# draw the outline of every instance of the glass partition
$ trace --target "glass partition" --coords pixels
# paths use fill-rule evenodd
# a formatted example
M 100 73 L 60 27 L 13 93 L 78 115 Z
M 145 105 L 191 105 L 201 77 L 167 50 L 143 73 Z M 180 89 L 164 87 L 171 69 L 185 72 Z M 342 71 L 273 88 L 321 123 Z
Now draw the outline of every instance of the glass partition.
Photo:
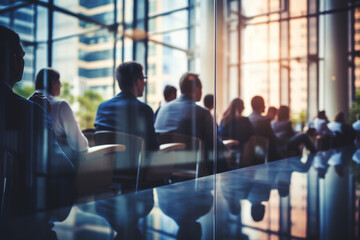
M 360 110 L 359 94 L 360 84 L 360 13 L 357 1 L 293 0 L 176 0 L 172 0 L 18 1 L 0 2 L 0 24 L 18 33 L 25 53 L 23 78 L 12 90 L 26 99 L 34 93 L 36 74 L 42 69 L 54 68 L 61 76 L 52 77 L 48 69 L 43 75 L 40 98 L 32 98 L 25 109 L 6 97 L 12 94 L 9 80 L 0 90 L 8 92 L 1 95 L 0 133 L 1 179 L 0 190 L 5 194 L 0 203 L 0 236 L 1 240 L 3 215 L 25 211 L 18 221 L 23 221 L 57 234 L 59 238 L 80 239 L 95 235 L 102 239 L 248 239 L 317 238 L 319 231 L 332 226 L 327 220 L 327 200 L 331 197 L 325 185 L 339 180 L 338 189 L 332 191 L 348 198 L 348 216 L 357 217 L 353 199 L 358 193 L 355 188 L 356 166 L 343 167 L 356 157 L 355 149 L 323 151 L 324 141 L 312 133 L 310 121 L 324 108 L 330 120 L 340 111 L 344 112 L 345 122 L 354 121 Z M 292 149 L 274 127 L 280 116 L 265 121 L 271 134 L 264 136 L 255 118 L 266 115 L 270 107 L 278 108 L 288 106 L 287 127 L 291 128 L 291 137 L 300 135 L 312 142 Z M 253 96 L 261 96 L 265 102 L 261 109 L 256 109 Z M 10 63 L 20 52 L 14 52 L 5 62 Z M 343 144 L 331 138 L 332 147 Z M 30 226 L 23 234 L 34 232 Z M 11 204 L 13 198 L 23 204 Z M 333 210 L 328 213 L 343 215 Z M 141 65 L 129 64 L 133 60 Z M 39 238 L 48 239 L 39 233 Z

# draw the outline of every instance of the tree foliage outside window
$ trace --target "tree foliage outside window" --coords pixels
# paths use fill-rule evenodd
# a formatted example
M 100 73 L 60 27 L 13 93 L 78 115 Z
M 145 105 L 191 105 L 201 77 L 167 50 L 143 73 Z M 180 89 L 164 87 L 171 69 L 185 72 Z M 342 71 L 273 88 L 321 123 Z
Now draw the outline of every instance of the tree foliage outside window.
M 360 113 L 360 90 L 357 90 L 355 96 L 355 101 L 353 101 L 352 106 L 352 108 L 350 110 L 350 118 L 349 116 L 350 123 L 352 123 L 359 119 Z
M 103 100 L 102 96 L 98 93 L 92 90 L 88 90 L 84 92 L 84 94 L 76 98 L 70 93 L 73 87 L 70 83 L 64 82 L 62 84 L 61 93 L 59 97 L 60 99 L 64 99 L 72 105 L 77 101 L 79 105 L 79 110 L 75 114 L 79 122 L 81 129 L 94 128 L 94 122 L 98 106 Z M 31 86 L 25 85 L 21 83 L 16 83 L 13 89 L 15 93 L 25 98 L 29 98 L 34 92 L 35 88 Z
M 78 97 L 79 107 L 79 111 L 77 112 L 78 120 L 79 118 L 79 123 L 82 129 L 93 128 L 94 128 L 94 122 L 98 106 L 103 100 L 102 96 L 96 92 L 92 90 L 86 90 L 83 95 Z
M 25 85 L 20 82 L 19 82 L 15 84 L 13 88 L 14 93 L 18 94 L 18 95 L 27 99 L 28 98 L 34 93 L 35 89 L 34 87 L 27 85 Z

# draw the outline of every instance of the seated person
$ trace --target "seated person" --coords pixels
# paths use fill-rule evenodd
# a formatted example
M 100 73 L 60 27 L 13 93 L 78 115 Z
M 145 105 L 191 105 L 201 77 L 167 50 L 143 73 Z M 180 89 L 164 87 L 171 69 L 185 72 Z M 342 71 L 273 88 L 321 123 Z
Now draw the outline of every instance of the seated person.
M 278 109 L 272 106 L 268 108 L 267 116 L 269 117 L 271 121 L 274 121 L 276 118 L 278 111 Z
M 160 109 L 158 116 L 155 123 L 155 129 L 157 133 L 166 133 L 170 132 L 183 134 L 199 138 L 204 142 L 207 164 L 210 172 L 212 172 L 212 165 L 211 160 L 213 153 L 213 149 L 214 133 L 213 135 L 214 122 L 210 113 L 207 109 L 196 105 L 196 102 L 200 101 L 202 93 L 202 85 L 198 75 L 193 73 L 183 73 L 180 79 L 180 84 L 181 96 Z M 217 167 L 220 172 L 226 170 L 219 159 L 218 162 L 221 166 Z M 225 149 L 222 142 L 218 140 L 218 148 L 221 150 Z
M 104 102 L 99 105 L 94 125 L 96 131 L 106 130 L 113 131 L 118 131 L 141 137 L 145 140 L 145 146 L 147 151 L 155 151 L 159 149 L 159 144 L 155 133 L 153 120 L 154 116 L 153 110 L 146 104 L 136 99 L 142 96 L 146 83 L 142 65 L 136 62 L 126 62 L 121 64 L 116 71 L 116 76 L 121 92 L 113 98 Z
M 154 115 L 154 122 L 155 122 L 157 115 L 161 107 L 170 102 L 176 99 L 177 97 L 177 89 L 175 87 L 168 85 L 166 85 L 164 89 L 163 94 L 165 102 L 162 102 L 159 107 L 156 111 Z
M 19 36 L 10 29 L 0 26 L 0 130 L 1 134 L 0 141 L 0 163 L 3 170 L 7 170 L 7 181 L 3 182 L 1 200 L 2 205 L 0 219 L 0 239 L 26 239 L 30 237 L 34 239 L 50 239 L 51 233 L 45 230 L 50 225 L 49 221 L 63 220 L 67 213 L 53 210 L 72 204 L 74 191 L 74 177 L 75 173 L 74 166 L 60 148 L 52 131 L 52 127 L 44 110 L 40 105 L 16 95 L 12 90 L 15 83 L 21 80 L 24 68 L 24 52 L 21 46 Z M 42 214 L 36 214 L 41 208 Z M 1 177 L 5 177 L 2 170 Z M 10 159 L 12 164 L 7 165 Z M 39 178 L 41 173 L 41 185 Z M 37 231 L 42 228 L 45 231 Z
M 325 111 L 319 111 L 317 115 L 314 119 L 310 125 L 310 126 L 314 128 L 319 136 L 332 136 L 332 134 L 327 125 L 329 122 L 327 117 Z
M 239 98 L 235 98 L 231 103 L 224 113 L 223 117 L 220 124 L 219 131 L 219 135 L 224 139 L 233 139 L 239 141 L 239 146 L 236 147 L 240 150 L 242 150 L 244 145 L 250 138 L 254 133 L 252 126 L 248 118 L 241 115 L 244 109 L 244 105 L 243 101 Z
M 280 157 L 277 151 L 277 139 L 271 127 L 271 121 L 269 117 L 268 116 L 264 116 L 260 115 L 264 112 L 265 108 L 265 105 L 264 100 L 261 96 L 254 96 L 251 101 L 251 105 L 253 109 L 253 112 L 249 115 L 249 119 L 253 127 L 255 134 L 255 135 L 267 138 L 269 141 L 269 159 L 270 161 L 279 159 Z
M 327 117 L 325 111 L 319 111 L 317 115 L 313 120 L 313 121 L 309 123 L 310 128 L 311 128 L 315 129 L 316 133 L 316 137 L 318 142 L 318 149 L 321 150 L 329 149 L 331 147 L 331 143 L 333 136 L 332 132 L 331 132 L 327 126 L 329 122 Z
M 60 99 L 54 97 L 60 96 L 61 87 L 60 78 L 60 74 L 53 69 L 49 68 L 44 69 L 40 70 L 36 77 L 35 82 L 35 94 L 39 93 L 45 96 L 49 100 L 50 106 L 50 115 L 55 135 L 64 151 L 70 159 L 74 162 L 76 159 L 79 152 L 86 151 L 88 148 L 88 142 L 86 138 L 83 134 L 72 110 L 70 106 L 67 101 Z M 32 96 L 28 99 L 32 100 Z
M 294 131 L 292 127 L 292 123 L 290 120 L 290 112 L 289 107 L 285 106 L 280 106 L 278 113 L 278 119 L 272 122 L 272 127 L 277 137 L 278 143 L 278 150 L 279 150 L 285 153 L 285 156 L 288 156 L 289 153 L 294 152 L 298 155 L 302 153 L 299 148 L 303 143 L 308 150 L 309 149 L 311 153 L 315 153 L 316 149 L 310 139 L 305 133 L 301 133 L 297 134 Z
M 214 115 L 214 95 L 212 94 L 207 94 L 204 98 L 203 100 L 205 108 L 209 110 L 209 111 L 215 120 Z
M 347 124 L 345 121 L 344 113 L 343 112 L 339 112 L 335 117 L 334 121 L 327 124 L 328 129 L 332 132 L 334 137 L 333 142 L 333 147 L 339 147 L 351 144 L 353 144 L 355 139 L 356 134 L 354 129 L 353 129 L 351 125 Z

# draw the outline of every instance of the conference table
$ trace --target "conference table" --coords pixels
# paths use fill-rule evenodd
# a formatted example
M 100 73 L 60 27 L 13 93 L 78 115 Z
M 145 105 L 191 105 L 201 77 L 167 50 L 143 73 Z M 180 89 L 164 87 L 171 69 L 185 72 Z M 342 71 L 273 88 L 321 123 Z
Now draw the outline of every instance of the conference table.
M 64 222 L 56 222 L 52 230 L 59 239 L 188 239 L 330 239 L 359 239 L 360 159 L 360 151 L 353 146 L 343 148 L 320 152 L 276 161 L 234 170 L 200 178 L 127 194 L 123 194 L 99 200 L 73 205 Z

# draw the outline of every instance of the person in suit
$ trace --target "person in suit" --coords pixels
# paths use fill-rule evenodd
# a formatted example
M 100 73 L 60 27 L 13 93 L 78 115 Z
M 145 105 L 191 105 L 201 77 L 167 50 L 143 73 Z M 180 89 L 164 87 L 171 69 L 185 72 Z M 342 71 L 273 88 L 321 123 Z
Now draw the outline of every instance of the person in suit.
M 224 139 L 233 139 L 239 141 L 239 146 L 237 146 L 239 150 L 242 150 L 244 145 L 250 138 L 254 133 L 253 128 L 248 118 L 241 115 L 244 109 L 244 105 L 243 101 L 239 98 L 235 98 L 230 104 L 224 113 L 223 117 L 220 124 L 219 131 L 219 135 Z
M 212 172 L 212 167 L 211 158 L 214 145 L 213 140 L 214 136 L 213 132 L 214 124 L 213 118 L 208 110 L 196 104 L 196 102 L 200 101 L 202 94 L 202 85 L 198 74 L 187 72 L 180 77 L 180 86 L 181 96 L 160 109 L 158 116 L 155 123 L 155 129 L 158 134 L 171 132 L 183 134 L 199 138 L 204 142 L 206 159 L 208 160 L 209 171 Z M 224 148 L 222 143 L 218 138 L 218 142 L 217 146 L 221 152 Z M 220 159 L 218 162 L 221 166 L 217 166 L 219 171 L 224 170 L 225 166 L 222 166 Z
M 0 239 L 51 239 L 52 233 L 47 231 L 50 218 L 54 220 L 62 220 L 66 217 L 68 212 L 55 212 L 53 209 L 72 204 L 74 189 L 74 177 L 75 173 L 74 166 L 63 152 L 57 142 L 50 122 L 45 111 L 40 105 L 19 96 L 12 91 L 13 85 L 21 80 L 24 67 L 24 57 L 25 53 L 22 48 L 18 34 L 7 28 L 0 25 L 0 150 L 0 164 L 2 171 L 0 176 L 1 184 Z M 37 212 L 41 209 L 42 213 Z
M 55 134 L 62 148 L 69 158 L 75 163 L 79 152 L 87 151 L 88 147 L 88 142 L 86 138 L 83 134 L 72 110 L 68 102 L 62 99 L 54 98 L 60 95 L 61 88 L 60 75 L 57 71 L 51 68 L 45 68 L 40 70 L 36 76 L 35 83 L 36 92 L 29 98 L 31 101 L 36 94 L 40 94 L 46 97 L 50 103 L 49 110 L 50 115 Z
M 264 113 L 265 108 L 265 104 L 264 99 L 260 96 L 254 96 L 251 101 L 251 104 L 253 111 L 249 116 L 249 119 L 253 127 L 255 134 L 256 135 L 267 138 L 269 141 L 269 160 L 275 160 L 280 158 L 279 154 L 276 148 L 277 146 L 277 139 L 275 134 L 271 127 L 271 121 L 269 117 L 267 116 L 262 116 L 263 111 Z
M 136 62 L 124 62 L 116 69 L 116 76 L 121 92 L 113 98 L 100 104 L 98 108 L 94 125 L 96 131 L 106 130 L 113 131 L 118 131 L 141 137 L 145 140 L 145 145 L 148 152 L 159 150 L 159 145 L 154 128 L 154 114 L 152 109 L 146 104 L 136 99 L 142 96 L 146 83 L 142 65 Z
M 177 98 L 177 89 L 175 87 L 168 85 L 166 85 L 164 89 L 163 94 L 165 102 L 162 102 L 159 107 L 156 111 L 154 115 L 154 122 L 155 122 L 157 115 L 161 107 L 174 100 Z

